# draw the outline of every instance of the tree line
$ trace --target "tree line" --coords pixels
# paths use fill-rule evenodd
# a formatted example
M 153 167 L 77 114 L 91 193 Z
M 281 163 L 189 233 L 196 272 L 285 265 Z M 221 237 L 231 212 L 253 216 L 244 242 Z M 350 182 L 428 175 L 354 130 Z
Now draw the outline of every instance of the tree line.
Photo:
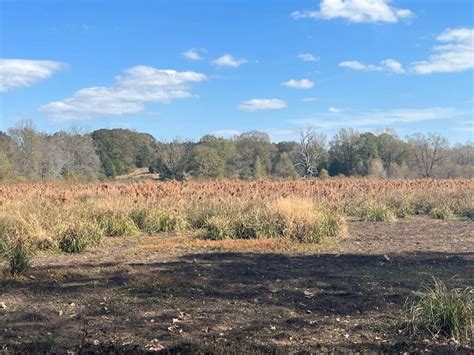
M 447 139 L 437 134 L 414 134 L 403 140 L 393 130 L 378 134 L 347 129 L 342 129 L 329 141 L 324 134 L 312 128 L 301 130 L 298 141 L 271 142 L 269 135 L 259 131 L 246 132 L 228 139 L 207 134 L 196 142 L 177 138 L 168 142 L 159 141 L 149 134 L 126 129 L 100 129 L 89 133 L 76 129 L 49 134 L 40 132 L 29 122 L 23 122 L 6 132 L 0 132 L 0 180 L 41 180 L 64 179 L 89 180 L 113 178 L 133 171 L 139 168 L 147 168 L 161 179 L 218 179 L 222 178 L 243 179 L 318 177 L 323 178 L 331 176 L 371 176 L 381 178 L 437 178 L 474 177 L 474 147 L 472 143 L 450 145 Z

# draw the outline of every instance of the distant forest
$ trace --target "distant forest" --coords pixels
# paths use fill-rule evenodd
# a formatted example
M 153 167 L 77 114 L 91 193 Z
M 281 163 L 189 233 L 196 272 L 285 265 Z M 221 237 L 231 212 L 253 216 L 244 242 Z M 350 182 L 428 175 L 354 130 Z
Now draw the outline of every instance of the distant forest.
M 273 143 L 267 133 L 256 131 L 250 131 L 228 139 L 207 134 L 196 142 L 180 139 L 167 142 L 157 141 L 152 135 L 125 129 L 101 129 L 88 133 L 77 130 L 48 134 L 37 131 L 31 122 L 23 122 L 6 132 L 0 132 L 0 181 L 78 180 L 112 179 L 117 176 L 129 173 L 139 168 L 147 168 L 161 179 L 217 179 L 310 178 L 314 177 L 325 178 L 332 176 L 371 176 L 381 178 L 439 178 L 474 177 L 474 148 L 473 143 L 450 145 L 447 139 L 436 134 L 414 134 L 402 140 L 393 130 L 378 135 L 368 132 L 361 132 L 351 129 L 341 129 L 338 134 L 328 140 L 325 135 L 312 128 L 301 130 L 299 140 Z

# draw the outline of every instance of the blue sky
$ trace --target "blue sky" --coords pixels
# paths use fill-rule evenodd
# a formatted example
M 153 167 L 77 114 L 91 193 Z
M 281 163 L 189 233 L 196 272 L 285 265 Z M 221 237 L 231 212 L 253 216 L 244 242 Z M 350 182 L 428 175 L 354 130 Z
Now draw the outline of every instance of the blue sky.
M 473 5 L 472 0 L 316 0 L 308 1 L 282 0 L 92 1 L 0 1 L 0 131 L 13 126 L 17 120 L 31 119 L 39 130 L 51 132 L 79 125 L 89 129 L 121 127 L 149 132 L 158 138 L 169 139 L 177 136 L 196 139 L 207 133 L 226 135 L 254 129 L 267 131 L 274 141 L 295 139 L 300 128 L 313 125 L 331 137 L 342 127 L 379 132 L 386 128 L 394 128 L 402 137 L 415 132 L 438 132 L 456 142 L 473 141 L 474 102 L 473 83 L 474 52 Z

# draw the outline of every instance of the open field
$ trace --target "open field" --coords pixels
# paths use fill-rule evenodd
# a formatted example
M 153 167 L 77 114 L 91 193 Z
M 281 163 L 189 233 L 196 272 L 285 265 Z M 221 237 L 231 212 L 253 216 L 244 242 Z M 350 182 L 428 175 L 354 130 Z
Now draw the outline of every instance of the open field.
M 474 225 L 472 221 L 474 182 L 467 180 L 435 180 L 391 181 L 343 179 L 337 180 L 244 182 L 234 181 L 163 183 L 150 182 L 87 184 L 29 184 L 0 187 L 0 236 L 7 251 L 18 245 L 27 250 L 32 265 L 19 275 L 10 275 L 8 257 L 0 265 L 4 271 L 0 279 L 0 349 L 14 351 L 156 351 L 182 353 L 201 351 L 268 352 L 275 353 L 337 351 L 414 351 L 473 352 L 472 338 L 455 339 L 427 334 L 409 334 L 403 325 L 405 300 L 435 277 L 445 282 L 448 288 L 474 286 Z

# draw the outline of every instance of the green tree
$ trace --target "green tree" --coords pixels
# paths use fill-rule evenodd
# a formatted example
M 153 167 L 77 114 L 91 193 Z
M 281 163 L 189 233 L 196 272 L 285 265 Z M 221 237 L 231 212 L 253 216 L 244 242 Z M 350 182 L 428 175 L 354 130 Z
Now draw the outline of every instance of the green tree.
M 238 167 L 237 169 L 239 155 L 237 151 L 236 145 L 234 141 L 220 137 L 216 137 L 212 135 L 204 135 L 200 140 L 198 144 L 204 146 L 209 147 L 215 149 L 224 163 L 225 167 L 224 176 L 230 178 L 239 178 Z
M 298 174 L 287 152 L 283 152 L 279 154 L 273 170 L 276 177 L 287 178 L 295 179 L 298 175 Z
M 259 180 L 265 177 L 266 175 L 266 170 L 259 156 L 257 156 L 255 160 L 254 167 L 254 173 L 253 175 L 255 179 Z
M 151 163 L 153 159 L 153 155 L 154 155 L 152 150 L 148 144 L 144 144 L 137 152 L 135 165 L 139 168 L 148 167 Z
M 378 157 L 379 153 L 379 142 L 377 137 L 372 133 L 369 132 L 360 134 L 357 144 L 357 160 L 355 168 L 355 173 L 359 175 L 368 175 L 370 166 L 372 160 Z
M 340 174 L 349 175 L 356 174 L 359 160 L 358 142 L 360 134 L 352 129 L 341 129 L 337 135 L 331 140 L 329 152 L 330 160 L 329 172 L 331 176 Z
M 394 131 L 389 131 L 384 133 L 383 133 L 378 136 L 378 147 L 379 155 L 380 159 L 382 159 L 384 167 L 389 177 L 392 176 L 397 166 L 400 166 L 406 161 L 408 153 L 406 143 L 399 138 Z
M 270 137 L 266 133 L 257 131 L 251 131 L 242 134 L 236 138 L 236 145 L 239 156 L 237 166 L 241 178 L 246 179 L 255 177 L 255 166 L 258 156 L 261 166 L 262 164 L 262 171 L 266 174 L 271 170 L 273 157 L 275 148 L 270 141 Z
M 104 156 L 100 153 L 106 153 L 109 158 L 113 161 L 117 175 L 125 174 L 138 167 L 147 166 L 152 159 L 151 153 L 155 151 L 156 146 L 156 142 L 152 135 L 141 133 L 126 129 L 101 129 L 96 131 L 92 132 L 91 136 L 99 156 Z
M 209 147 L 201 145 L 196 145 L 193 149 L 191 154 L 189 166 L 190 170 L 190 174 L 194 177 L 199 178 L 209 178 L 213 179 L 222 178 L 225 173 L 225 163 L 221 157 L 218 153 L 216 149 Z
M 115 166 L 113 162 L 110 158 L 106 153 L 102 152 L 100 158 L 102 166 L 104 172 L 107 177 L 115 178 L 117 174 Z

